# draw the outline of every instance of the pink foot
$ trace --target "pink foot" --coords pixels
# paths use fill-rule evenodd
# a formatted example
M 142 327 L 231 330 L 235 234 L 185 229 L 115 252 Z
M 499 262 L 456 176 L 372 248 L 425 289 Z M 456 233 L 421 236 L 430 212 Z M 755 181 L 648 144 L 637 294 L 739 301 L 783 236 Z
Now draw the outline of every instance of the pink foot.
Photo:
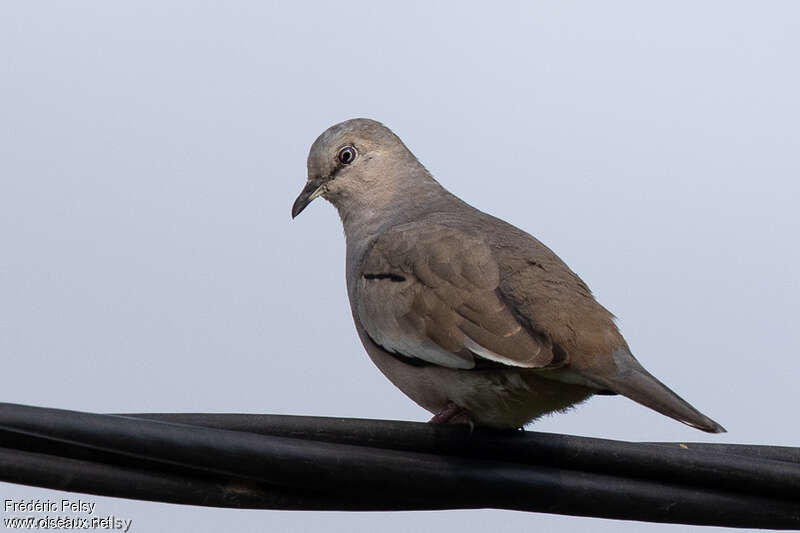
M 459 406 L 452 402 L 449 402 L 445 408 L 430 419 L 428 423 L 435 424 L 466 424 L 473 425 L 469 411 Z

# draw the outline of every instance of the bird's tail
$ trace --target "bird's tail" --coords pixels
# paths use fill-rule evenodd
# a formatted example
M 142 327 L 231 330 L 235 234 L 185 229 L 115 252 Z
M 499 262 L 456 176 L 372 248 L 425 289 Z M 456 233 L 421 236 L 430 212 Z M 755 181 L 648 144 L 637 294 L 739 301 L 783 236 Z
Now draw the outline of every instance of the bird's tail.
M 627 350 L 622 349 L 613 355 L 617 368 L 617 373 L 612 377 L 597 375 L 587 376 L 594 382 L 656 411 L 692 427 L 711 433 L 721 433 L 726 431 L 721 425 L 701 413 L 647 371 L 642 366 Z

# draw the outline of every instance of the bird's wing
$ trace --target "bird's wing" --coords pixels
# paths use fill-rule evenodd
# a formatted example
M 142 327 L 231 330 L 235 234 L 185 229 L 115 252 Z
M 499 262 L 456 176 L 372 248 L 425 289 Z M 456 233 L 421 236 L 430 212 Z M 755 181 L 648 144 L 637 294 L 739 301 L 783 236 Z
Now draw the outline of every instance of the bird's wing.
M 552 343 L 547 336 L 530 330 L 517 318 L 499 290 L 500 274 L 498 265 L 487 243 L 477 236 L 455 228 L 439 225 L 408 224 L 387 231 L 375 241 L 362 262 L 357 283 L 357 317 L 372 340 L 390 352 L 445 367 L 468 369 L 487 361 L 521 368 L 542 368 L 557 364 Z

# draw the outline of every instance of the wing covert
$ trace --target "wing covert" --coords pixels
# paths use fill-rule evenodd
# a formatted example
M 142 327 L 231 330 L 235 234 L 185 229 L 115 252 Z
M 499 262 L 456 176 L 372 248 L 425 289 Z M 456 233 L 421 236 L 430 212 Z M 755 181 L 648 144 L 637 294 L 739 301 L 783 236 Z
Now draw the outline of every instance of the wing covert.
M 373 341 L 388 351 L 423 360 L 429 363 L 452 368 L 471 369 L 482 359 L 510 366 L 541 369 L 554 361 L 552 345 L 546 336 L 532 334 L 518 320 L 498 289 L 500 281 L 499 269 L 490 247 L 481 238 L 449 226 L 412 223 L 389 230 L 378 238 L 368 252 L 363 262 L 358 282 L 357 317 Z

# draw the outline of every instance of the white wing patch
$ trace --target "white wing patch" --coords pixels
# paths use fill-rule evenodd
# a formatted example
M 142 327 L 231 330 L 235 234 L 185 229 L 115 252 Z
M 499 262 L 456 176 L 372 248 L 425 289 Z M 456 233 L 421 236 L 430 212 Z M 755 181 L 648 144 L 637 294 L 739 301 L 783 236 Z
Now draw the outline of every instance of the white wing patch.
M 375 342 L 388 351 L 402 355 L 406 357 L 411 357 L 423 360 L 429 363 L 449 368 L 458 369 L 471 369 L 475 367 L 475 360 L 469 360 L 443 349 L 434 343 L 427 341 L 418 342 L 417 339 L 412 338 L 401 335 L 398 335 L 391 339 L 380 335 L 376 335 Z
M 468 336 L 464 334 L 464 346 L 470 351 L 481 357 L 491 361 L 501 363 L 506 365 L 524 368 L 527 366 L 512 359 L 492 351 L 482 346 Z

